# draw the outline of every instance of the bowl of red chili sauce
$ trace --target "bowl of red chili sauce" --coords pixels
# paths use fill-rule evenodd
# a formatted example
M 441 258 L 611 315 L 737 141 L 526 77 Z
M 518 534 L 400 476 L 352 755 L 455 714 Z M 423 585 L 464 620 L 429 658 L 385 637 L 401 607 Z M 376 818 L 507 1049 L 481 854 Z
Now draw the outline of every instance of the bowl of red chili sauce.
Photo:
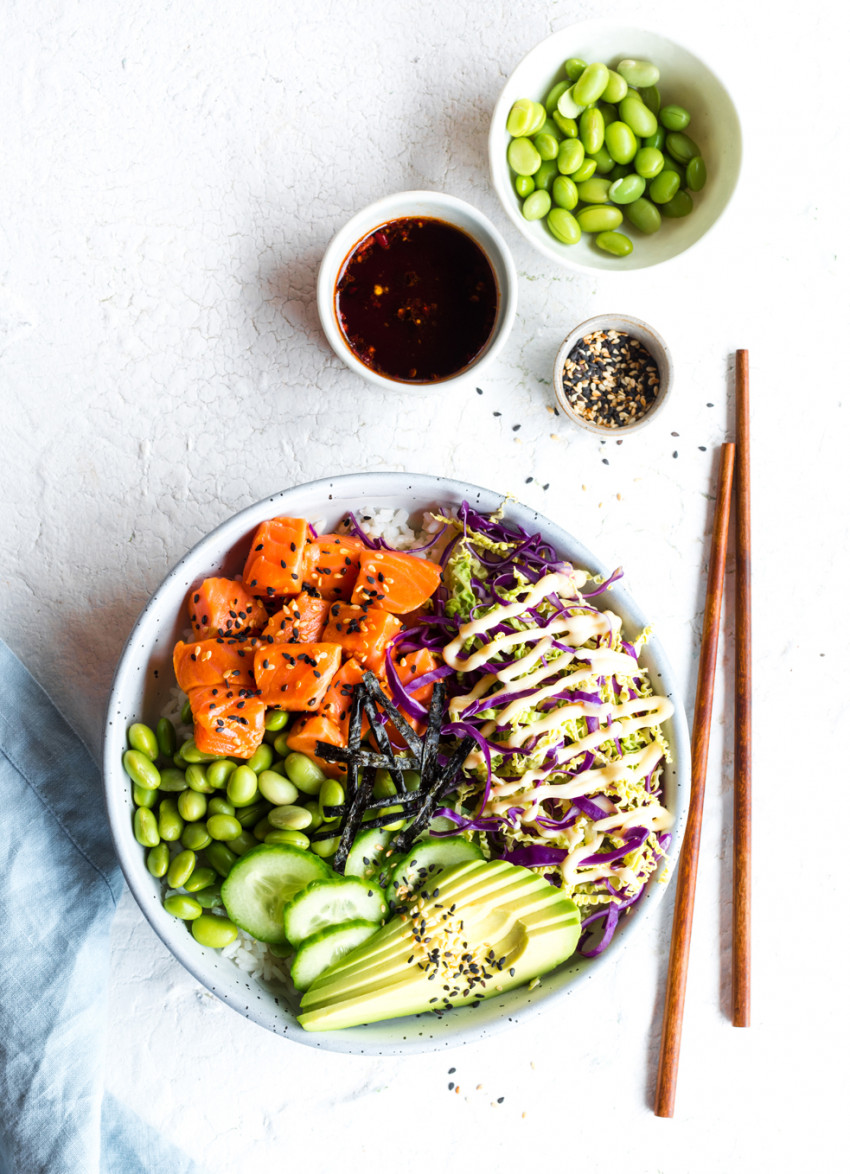
M 463 200 L 437 192 L 413 191 L 388 196 L 360 211 L 330 240 L 318 276 L 318 306 L 322 326 L 333 350 L 349 367 L 385 390 L 418 392 L 445 389 L 474 375 L 501 350 L 512 326 L 516 304 L 516 271 L 509 251 L 499 232 L 483 214 Z

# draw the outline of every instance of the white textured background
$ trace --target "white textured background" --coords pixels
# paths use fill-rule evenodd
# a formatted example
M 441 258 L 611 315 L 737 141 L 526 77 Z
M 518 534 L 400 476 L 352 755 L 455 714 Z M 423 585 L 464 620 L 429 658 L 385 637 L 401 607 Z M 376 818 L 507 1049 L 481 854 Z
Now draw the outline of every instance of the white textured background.
M 839 278 L 840 211 L 846 197 L 846 10 L 844 5 L 718 0 L 712 3 L 354 0 L 269 3 L 7 0 L 0 13 L 0 361 L 2 365 L 0 631 L 96 748 L 112 670 L 137 611 L 171 565 L 210 527 L 268 492 L 324 475 L 367 469 L 406 469 L 450 475 L 508 492 L 551 515 L 612 565 L 622 563 L 692 699 L 716 447 L 727 435 L 733 350 L 750 348 L 754 447 L 756 766 L 754 1026 L 746 1032 L 729 1026 L 730 710 L 719 687 L 676 1119 L 655 1120 L 651 1105 L 672 900 L 622 962 L 599 972 L 576 1019 L 551 1015 L 455 1053 L 387 1061 L 330 1055 L 267 1036 L 207 995 L 177 965 L 126 897 L 114 928 L 108 1086 L 214 1173 L 279 1171 L 295 1159 L 323 1170 L 576 1168 L 584 1173 L 841 1170 L 846 1084 L 846 769 L 832 768 L 846 739 L 847 456 L 847 283 Z M 656 28 L 695 47 L 728 83 L 745 125 L 745 170 L 732 210 L 705 246 L 660 269 L 594 280 L 552 269 L 510 227 L 486 178 L 488 116 L 506 75 L 537 40 L 574 20 L 608 15 Z M 468 392 L 443 403 L 384 396 L 341 366 L 321 335 L 313 296 L 317 267 L 327 239 L 359 207 L 388 192 L 419 187 L 442 189 L 479 205 L 506 235 L 520 271 L 518 320 L 505 351 Z M 631 311 L 656 325 L 674 352 L 676 397 L 654 428 L 618 446 L 577 435 L 549 412 L 552 356 L 571 325 L 600 310 Z

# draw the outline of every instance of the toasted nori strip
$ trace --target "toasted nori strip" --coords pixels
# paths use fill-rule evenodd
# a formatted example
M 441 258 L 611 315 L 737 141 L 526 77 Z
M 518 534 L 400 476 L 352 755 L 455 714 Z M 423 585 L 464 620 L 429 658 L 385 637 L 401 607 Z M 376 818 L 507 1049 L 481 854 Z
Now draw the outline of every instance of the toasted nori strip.
M 390 846 L 392 850 L 407 853 L 411 848 L 415 839 L 426 827 L 440 798 L 450 789 L 450 785 L 468 755 L 475 746 L 475 739 L 470 735 L 465 738 L 453 754 L 443 771 L 438 774 L 428 789 L 428 794 L 413 822 L 395 837 Z
M 429 710 L 427 727 L 423 743 L 420 769 L 421 773 L 421 788 L 427 792 L 431 784 L 432 778 L 437 769 L 437 755 L 445 698 L 445 684 L 439 680 L 434 686 Z
M 394 764 L 398 764 L 402 770 L 411 769 L 419 769 L 419 759 L 409 754 L 394 755 L 392 760 L 382 753 L 366 750 L 361 747 L 355 754 L 356 763 L 363 766 L 373 766 L 379 769 L 390 769 Z M 348 763 L 351 756 L 349 750 L 345 747 L 340 747 L 318 740 L 316 744 L 317 753 L 323 758 L 329 761 Z
M 419 736 L 412 728 L 393 703 L 384 693 L 378 680 L 372 672 L 368 670 L 363 674 L 363 681 L 370 696 L 375 702 L 379 703 L 402 737 L 414 755 L 421 756 L 422 750 L 422 742 Z
M 386 767 L 399 793 L 404 791 L 404 782 L 402 772 L 395 760 L 392 746 L 387 733 L 379 717 L 375 703 L 372 697 L 367 697 L 364 704 L 367 715 L 380 751 L 390 765 Z
M 342 873 L 356 833 L 360 827 L 364 809 L 372 795 L 376 771 L 371 766 L 362 769 L 358 786 L 352 798 L 339 835 L 340 841 L 333 858 L 332 865 L 335 871 Z
M 369 819 L 362 819 L 356 831 L 380 828 L 396 822 L 403 816 L 400 812 L 386 814 Z M 340 828 L 327 828 L 316 832 L 311 836 L 312 841 L 330 839 L 340 834 Z M 382 799 L 382 803 L 387 802 Z

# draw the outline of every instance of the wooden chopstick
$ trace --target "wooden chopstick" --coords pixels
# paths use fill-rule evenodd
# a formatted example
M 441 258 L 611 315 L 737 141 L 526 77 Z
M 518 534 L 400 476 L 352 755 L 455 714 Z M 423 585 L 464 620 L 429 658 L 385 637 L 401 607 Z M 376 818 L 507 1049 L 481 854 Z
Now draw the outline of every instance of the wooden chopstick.
M 690 803 L 678 866 L 678 874 L 656 1092 L 655 1115 L 670 1118 L 674 1110 L 700 841 L 715 674 L 722 605 L 735 452 L 735 444 L 727 443 L 722 446 L 716 499 L 692 734 L 692 770 Z
M 732 1006 L 732 1024 L 741 1028 L 750 1025 L 751 864 L 751 695 L 752 673 L 751 650 L 751 584 L 749 371 L 747 350 L 738 350 L 736 354 L 736 467 L 735 474 L 736 514 L 735 669 L 734 842 L 733 895 Z

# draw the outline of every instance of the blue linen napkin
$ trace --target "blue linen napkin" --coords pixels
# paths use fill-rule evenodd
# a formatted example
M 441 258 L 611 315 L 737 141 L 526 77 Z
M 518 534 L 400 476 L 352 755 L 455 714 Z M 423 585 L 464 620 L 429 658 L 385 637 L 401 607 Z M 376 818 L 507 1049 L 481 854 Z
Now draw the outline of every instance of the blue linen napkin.
M 100 773 L 82 743 L 18 659 L 0 641 L 0 1067 L 0 1174 L 199 1174 L 197 1165 L 163 1140 L 135 1114 L 103 1091 L 110 925 L 124 884 L 114 853 L 101 794 Z

